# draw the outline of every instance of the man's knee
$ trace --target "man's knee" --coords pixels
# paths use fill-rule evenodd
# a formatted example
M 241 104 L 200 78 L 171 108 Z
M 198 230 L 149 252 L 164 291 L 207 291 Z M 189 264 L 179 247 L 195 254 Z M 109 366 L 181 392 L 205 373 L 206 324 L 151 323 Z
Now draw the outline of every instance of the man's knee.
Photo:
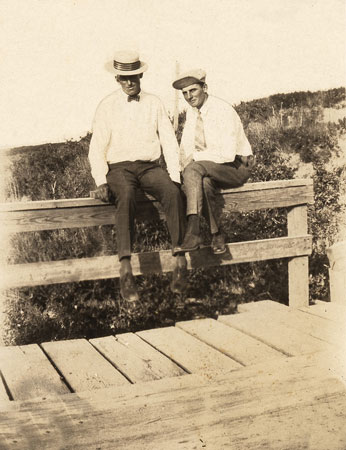
M 193 161 L 184 169 L 183 176 L 184 180 L 194 177 L 199 177 L 203 176 L 205 171 L 203 167 L 198 162 L 194 161 Z

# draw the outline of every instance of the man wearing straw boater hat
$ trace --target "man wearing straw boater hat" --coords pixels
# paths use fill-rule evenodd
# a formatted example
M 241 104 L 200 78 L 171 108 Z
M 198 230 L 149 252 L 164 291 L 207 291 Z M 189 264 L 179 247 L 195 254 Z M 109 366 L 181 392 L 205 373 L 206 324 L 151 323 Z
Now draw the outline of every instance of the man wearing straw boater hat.
M 200 231 L 200 217 L 203 213 L 209 224 L 212 237 L 211 247 L 214 254 L 223 254 L 226 250 L 224 234 L 220 228 L 220 211 L 217 206 L 216 197 L 217 190 L 221 188 L 231 188 L 240 186 L 248 180 L 253 162 L 252 150 L 244 132 L 239 116 L 231 105 L 224 101 L 208 94 L 206 82 L 206 74 L 204 70 L 196 69 L 180 75 L 173 83 L 173 87 L 182 91 L 184 97 L 189 105 L 182 137 L 180 149 L 180 161 L 183 172 L 184 191 L 187 198 L 187 229 L 181 250 L 186 251 L 192 251 L 198 249 L 202 242 Z
M 97 187 L 94 196 L 104 201 L 109 201 L 109 193 L 113 194 L 117 203 L 116 225 L 117 233 L 118 256 L 120 261 L 120 291 L 124 300 L 128 302 L 129 310 L 137 308 L 139 298 L 131 266 L 131 251 L 136 205 L 136 190 L 140 188 L 156 198 L 163 207 L 172 244 L 172 252 L 176 262 L 172 277 L 171 288 L 173 292 L 181 293 L 185 289 L 187 272 L 185 255 L 176 251 L 183 239 L 186 220 L 180 190 L 179 149 L 171 122 L 160 99 L 141 90 L 141 79 L 148 65 L 140 60 L 138 53 L 130 51 L 116 52 L 112 64 L 112 71 L 121 87 L 103 99 L 97 108 L 93 124 L 93 132 L 89 152 L 91 171 Z M 161 147 L 167 166 L 167 172 L 158 164 L 161 154 Z

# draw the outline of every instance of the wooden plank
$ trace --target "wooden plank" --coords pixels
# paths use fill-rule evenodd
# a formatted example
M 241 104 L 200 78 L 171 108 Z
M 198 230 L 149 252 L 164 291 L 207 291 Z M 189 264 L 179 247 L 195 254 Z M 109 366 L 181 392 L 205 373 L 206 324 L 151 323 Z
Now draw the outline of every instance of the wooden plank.
M 116 337 L 110 336 L 102 338 L 91 339 L 89 342 L 98 349 L 98 351 L 106 357 L 114 365 L 134 383 L 159 379 L 164 378 L 185 375 L 184 371 L 169 359 L 160 353 L 133 333 L 123 333 Z
M 218 320 L 225 324 L 241 331 L 284 353 L 289 356 L 293 356 L 301 354 L 307 354 L 325 350 L 333 351 L 333 346 L 298 330 L 293 330 L 285 325 L 276 323 L 270 315 L 261 319 L 257 313 L 245 313 L 223 316 L 219 316 Z
M 162 328 L 138 332 L 137 335 L 174 361 L 190 373 L 197 373 L 209 375 L 218 372 L 228 372 L 242 367 L 242 365 L 223 354 L 188 334 L 176 327 Z
M 300 308 L 301 310 L 311 314 L 319 316 L 337 323 L 346 324 L 346 310 L 345 306 L 335 303 L 321 301 L 317 301 L 315 305 L 312 305 L 307 308 Z
M 1 449 L 33 448 L 39 442 L 40 448 L 59 449 L 82 449 L 86 448 L 151 450 L 207 448 L 217 450 L 222 448 L 239 449 L 287 449 L 310 448 L 316 450 L 344 449 L 346 433 L 344 425 L 346 401 L 345 388 L 342 383 L 330 377 L 323 371 L 290 370 L 287 377 L 287 367 L 279 367 L 274 380 L 271 373 L 244 379 L 237 373 L 207 384 L 196 384 L 189 389 L 184 388 L 125 398 L 119 403 L 110 396 L 106 404 L 95 397 L 86 399 L 71 395 L 62 397 L 60 402 L 41 403 L 30 409 L 0 413 L 0 418 L 2 425 L 0 439 Z
M 285 311 L 289 308 L 287 306 L 275 301 L 269 300 L 262 300 L 260 301 L 255 301 L 246 303 L 238 304 L 237 306 L 237 310 L 239 313 L 244 312 L 249 312 L 258 311 L 256 310 L 264 311 L 268 309 L 271 310 L 277 310 L 281 311 L 281 310 Z
M 288 263 L 289 305 L 296 308 L 301 307 L 305 307 L 309 305 L 309 281 L 308 258 L 307 256 L 299 256 L 291 259 Z M 299 236 L 307 234 L 307 208 L 306 204 L 301 206 L 296 206 L 287 212 L 287 220 L 288 236 Z
M 120 386 L 128 383 L 128 380 L 118 371 L 91 345 L 84 339 L 74 339 L 76 340 L 49 342 L 43 343 L 42 346 L 46 352 L 63 375 L 68 383 L 75 392 L 98 389 L 109 386 Z
M 114 205 L 104 203 L 94 199 L 86 198 L 82 199 L 52 200 L 44 201 L 0 204 L 0 220 L 3 229 L 11 232 L 32 231 L 102 225 L 103 224 L 115 224 L 115 212 Z M 311 181 L 307 182 L 300 180 L 282 180 L 284 181 L 266 182 L 249 184 L 239 188 L 224 190 L 220 192 L 217 202 L 227 210 L 236 211 L 246 211 L 273 208 L 286 207 L 299 204 L 313 203 L 313 189 Z M 138 204 L 136 216 L 138 220 L 151 220 L 164 217 L 161 207 L 152 197 L 139 193 L 138 198 Z
M 257 319 L 264 322 L 271 321 L 299 331 L 344 349 L 346 340 L 346 325 L 336 324 L 323 318 L 304 312 L 295 308 L 289 308 L 283 305 L 278 306 L 273 302 L 258 302 L 257 306 L 250 309 L 250 314 L 257 317 Z
M 261 363 L 241 368 L 241 372 L 235 371 L 225 374 L 220 374 L 211 378 L 198 374 L 191 374 L 141 383 L 124 385 L 120 389 L 111 387 L 59 396 L 49 396 L 45 398 L 44 403 L 56 402 L 60 404 L 67 404 L 72 406 L 84 399 L 89 403 L 93 403 L 95 406 L 99 405 L 103 408 L 109 408 L 126 399 L 132 399 L 141 396 L 150 396 L 178 390 L 195 389 L 215 383 L 234 382 L 243 386 L 257 383 L 262 384 L 266 379 L 273 384 L 288 382 L 294 376 L 302 376 L 307 380 L 313 378 L 316 373 L 320 374 L 324 373 L 327 378 L 345 379 L 346 371 L 346 363 L 343 351 L 338 350 L 333 353 L 328 352 L 318 352 L 313 354 L 269 360 Z M 24 401 L 7 402 L 1 411 L 30 411 L 37 408 L 37 406 L 43 403 L 42 399 L 38 397 Z
M 284 354 L 237 330 L 227 326 L 220 322 L 212 319 L 201 319 L 191 321 L 179 322 L 175 325 L 183 330 L 223 353 L 245 366 L 276 358 L 283 358 Z
M 119 276 L 120 264 L 116 255 L 91 258 L 75 259 L 3 266 L 1 266 L 2 289 L 30 286 L 98 279 L 115 278 Z M 283 258 L 310 254 L 312 245 L 311 235 L 290 238 L 286 237 L 227 244 L 227 252 L 222 255 L 214 255 L 209 246 L 187 255 L 188 269 L 194 269 L 198 268 Z M 170 250 L 155 252 L 147 252 L 132 254 L 131 260 L 134 275 L 147 274 L 156 272 L 161 273 L 172 271 L 174 267 L 174 260 Z
M 0 203 L 0 212 L 31 210 L 64 208 L 77 207 L 86 207 L 104 205 L 109 205 L 109 203 L 105 203 L 91 197 L 86 198 L 63 199 L 53 200 L 45 200 L 21 202 L 10 202 Z M 248 183 L 240 187 L 236 188 L 220 190 L 220 195 L 242 192 L 247 192 L 264 191 L 274 189 L 290 189 L 296 187 L 303 187 L 310 189 L 313 185 L 312 179 L 293 179 L 289 180 L 279 180 L 262 182 Z M 137 196 L 137 200 L 148 201 L 153 200 L 153 197 L 147 194 L 143 194 L 139 192 Z
M 53 394 L 64 394 L 70 392 L 67 386 L 64 384 L 59 375 L 42 351 L 35 343 L 30 345 L 16 346 L 0 347 L 0 369 L 3 377 L 14 400 L 23 400 L 38 396 L 45 396 Z
M 285 188 L 279 189 L 277 188 L 260 191 L 228 193 L 216 198 L 216 201 L 226 210 L 243 212 L 256 210 L 288 207 L 299 204 L 304 204 L 313 203 L 313 188 L 308 186 L 302 187 Z

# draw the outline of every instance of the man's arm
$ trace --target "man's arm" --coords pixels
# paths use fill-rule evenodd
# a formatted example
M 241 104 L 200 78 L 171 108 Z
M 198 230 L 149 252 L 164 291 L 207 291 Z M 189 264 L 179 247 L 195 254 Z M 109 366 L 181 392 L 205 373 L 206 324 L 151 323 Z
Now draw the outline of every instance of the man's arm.
M 160 140 L 161 145 L 167 166 L 167 169 L 171 179 L 175 182 L 180 183 L 179 151 L 179 148 L 172 125 L 170 121 L 163 105 L 160 100 L 160 104 L 158 108 L 158 132 Z
M 106 154 L 108 145 L 110 138 L 110 130 L 107 121 L 107 113 L 101 103 L 97 109 L 93 123 L 93 132 L 89 148 L 89 153 L 88 155 L 91 168 L 91 173 L 95 181 L 96 186 L 100 186 L 106 183 L 106 175 L 108 171 L 108 165 L 106 159 Z

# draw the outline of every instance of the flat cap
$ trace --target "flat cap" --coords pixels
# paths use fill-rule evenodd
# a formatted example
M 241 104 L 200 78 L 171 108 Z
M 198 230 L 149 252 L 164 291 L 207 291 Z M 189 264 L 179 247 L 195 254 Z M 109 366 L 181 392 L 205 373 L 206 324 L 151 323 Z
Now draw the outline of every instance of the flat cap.
M 182 89 L 190 85 L 197 83 L 204 83 L 206 78 L 206 73 L 204 70 L 200 69 L 192 69 L 180 75 L 172 84 L 175 89 Z

